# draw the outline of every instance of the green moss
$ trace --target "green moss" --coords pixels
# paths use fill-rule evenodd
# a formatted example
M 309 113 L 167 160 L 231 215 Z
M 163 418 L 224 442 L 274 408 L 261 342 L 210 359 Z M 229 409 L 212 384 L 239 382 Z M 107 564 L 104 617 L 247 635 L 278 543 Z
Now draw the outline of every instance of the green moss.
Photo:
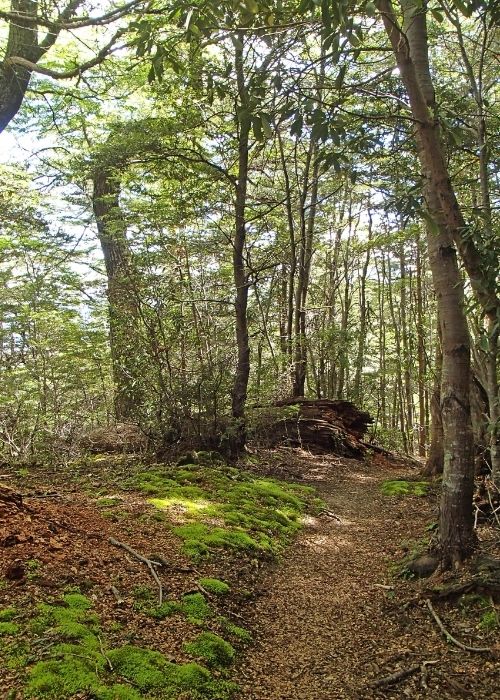
M 7 668 L 15 670 L 18 669 L 23 669 L 27 666 L 30 653 L 30 646 L 25 639 L 19 639 L 20 635 L 16 637 L 3 641 L 0 647 L 0 650 L 3 654 Z
M 400 480 L 387 480 L 382 483 L 381 490 L 384 495 L 391 496 L 413 495 L 418 496 L 424 496 L 428 493 L 429 485 L 427 482 L 412 482 Z
M 120 648 L 109 651 L 108 656 L 114 668 L 115 672 L 132 683 L 136 687 L 143 691 L 148 691 L 165 687 L 172 676 L 176 666 L 170 662 L 159 652 L 130 645 L 126 645 Z
M 221 580 L 214 578 L 202 578 L 197 582 L 201 587 L 210 593 L 221 596 L 228 594 L 231 590 L 229 585 L 225 582 Z
M 38 662 L 30 671 L 25 693 L 27 697 L 40 697 L 58 700 L 70 697 L 78 692 L 85 692 L 92 693 L 102 685 L 95 671 L 87 660 L 76 657 L 68 657 L 64 659 Z
M 150 587 L 143 585 L 138 585 L 133 588 L 132 592 L 133 596 L 136 600 L 143 601 L 151 601 L 154 597 L 153 593 Z
M 479 627 L 484 631 L 492 631 L 497 629 L 500 625 L 498 615 L 496 610 L 492 609 L 487 611 L 483 614 L 479 623 Z
M 92 605 L 91 601 L 85 596 L 79 593 L 73 592 L 75 593 L 68 593 L 63 596 L 63 599 L 69 608 L 77 610 L 82 611 L 88 610 Z
M 205 668 L 196 663 L 188 663 L 176 667 L 174 675 L 175 682 L 178 687 L 183 690 L 199 691 L 205 688 L 207 683 L 211 680 L 211 673 Z
M 121 501 L 121 499 L 117 497 L 102 497 L 97 500 L 97 505 L 101 507 L 110 507 L 118 505 Z
M 13 607 L 9 607 L 0 610 L 0 621 L 5 622 L 11 621 L 11 620 L 15 618 L 17 614 L 17 610 Z
M 183 596 L 178 608 L 178 611 L 186 615 L 187 619 L 194 624 L 198 624 L 211 617 L 213 613 L 204 596 L 200 593 L 195 593 L 193 594 L 188 594 Z
M 242 528 L 237 529 L 233 529 L 217 527 L 212 527 L 199 523 L 191 523 L 174 528 L 174 532 L 184 540 L 184 551 L 188 554 L 194 557 L 200 557 L 210 553 L 210 551 L 223 548 L 241 550 L 257 550 L 260 548 L 257 540 L 252 537 Z
M 96 700 L 142 700 L 143 696 L 131 687 L 120 684 L 116 684 L 108 688 L 102 687 L 95 692 L 95 696 Z
M 209 457 L 194 464 L 188 463 L 176 468 L 155 469 L 131 478 L 129 484 L 155 497 L 149 501 L 159 512 L 180 511 L 185 522 L 173 529 L 183 541 L 184 552 L 195 558 L 203 557 L 220 548 L 278 553 L 300 527 L 302 515 L 307 508 L 318 508 L 320 504 L 311 488 L 269 479 L 260 479 L 249 473 L 215 462 Z
M 183 644 L 185 651 L 196 657 L 203 659 L 208 666 L 213 668 L 218 667 L 227 667 L 234 661 L 235 651 L 231 644 L 216 634 L 209 632 L 202 632 L 194 641 Z
M 181 612 L 181 605 L 174 601 L 164 601 L 161 605 L 153 606 L 149 606 L 141 611 L 145 612 L 149 616 L 159 620 L 164 619 L 171 616 L 177 612 Z
M 233 623 L 229 619 L 225 617 L 219 617 L 218 621 L 222 629 L 236 640 L 241 642 L 248 643 L 252 642 L 252 636 L 250 632 L 244 628 Z
M 0 636 L 9 636 L 16 635 L 19 631 L 19 626 L 12 622 L 5 621 L 0 623 Z

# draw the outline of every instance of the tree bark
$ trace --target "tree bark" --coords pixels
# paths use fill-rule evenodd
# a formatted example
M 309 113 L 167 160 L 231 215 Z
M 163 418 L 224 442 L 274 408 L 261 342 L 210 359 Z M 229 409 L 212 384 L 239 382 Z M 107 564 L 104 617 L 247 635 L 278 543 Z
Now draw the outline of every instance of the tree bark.
M 248 277 L 244 254 L 246 238 L 246 206 L 249 156 L 249 141 L 251 122 L 248 101 L 248 93 L 245 81 L 243 54 L 243 44 L 244 36 L 241 31 L 234 41 L 235 53 L 235 65 L 239 106 L 238 115 L 238 175 L 235 196 L 235 223 L 233 247 L 233 274 L 236 292 L 235 305 L 235 323 L 237 350 L 237 364 L 232 393 L 232 414 L 233 422 L 229 442 L 230 453 L 235 455 L 243 450 L 246 440 L 245 410 L 250 369 L 250 353 L 247 312 L 248 298 Z
M 405 33 L 400 29 L 390 0 L 377 0 L 387 34 L 390 40 L 401 76 L 407 91 L 415 124 L 415 133 L 424 180 L 424 194 L 429 217 L 435 223 L 428 227 L 429 258 L 439 311 L 443 346 L 443 370 L 441 394 L 444 452 L 444 469 L 439 528 L 441 566 L 446 569 L 459 564 L 472 553 L 477 544 L 473 528 L 472 503 L 474 472 L 473 447 L 469 394 L 470 384 L 470 343 L 463 303 L 463 283 L 458 266 L 454 241 L 460 242 L 465 225 L 448 173 L 440 133 L 440 125 L 435 113 L 434 92 L 429 68 L 425 9 L 415 0 L 402 0 Z M 470 282 L 477 288 L 478 276 Z
M 107 169 L 98 169 L 93 176 L 93 208 L 106 269 L 108 290 L 110 341 L 110 345 L 115 393 L 114 399 L 115 415 L 117 420 L 136 420 L 142 399 L 141 385 L 137 370 L 137 349 L 134 344 L 135 322 L 137 307 L 132 288 L 133 282 L 131 274 L 130 257 L 126 235 L 127 228 L 119 204 L 120 186 L 120 179 Z
M 441 391 L 442 369 L 442 354 L 440 325 L 438 319 L 438 324 L 435 355 L 434 378 L 430 403 L 431 421 L 430 446 L 426 463 L 424 468 L 421 473 L 426 476 L 436 476 L 443 473 L 444 460 L 443 439 L 443 426 L 441 412 Z
M 21 106 L 30 82 L 33 71 L 29 64 L 37 64 L 44 55 L 53 45 L 57 39 L 59 32 L 56 28 L 51 28 L 40 42 L 38 37 L 39 29 L 37 24 L 32 22 L 38 13 L 38 0 L 11 0 L 11 12 L 20 15 L 26 16 L 26 21 L 18 18 L 9 22 L 8 37 L 7 44 L 3 58 L 0 64 L 0 133 L 5 129 L 18 112 Z M 83 0 L 71 0 L 58 18 L 62 23 L 72 17 Z M 27 65 L 19 65 L 10 60 L 16 57 L 23 59 Z

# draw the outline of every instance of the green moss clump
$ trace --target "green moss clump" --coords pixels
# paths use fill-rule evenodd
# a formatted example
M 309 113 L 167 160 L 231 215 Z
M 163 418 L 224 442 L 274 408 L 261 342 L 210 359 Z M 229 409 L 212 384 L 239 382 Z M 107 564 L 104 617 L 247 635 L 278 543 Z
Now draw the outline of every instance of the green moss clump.
M 16 635 L 19 631 L 19 625 L 12 622 L 6 621 L 2 621 L 4 622 L 0 622 L 0 636 L 11 636 Z
M 401 480 L 387 480 L 382 483 L 381 490 L 384 495 L 389 496 L 400 496 L 405 495 L 424 496 L 428 493 L 429 485 L 427 482 L 412 482 Z
M 171 616 L 177 612 L 181 611 L 181 605 L 174 601 L 165 601 L 160 605 L 147 607 L 141 610 L 149 616 L 159 620 L 164 619 Z
M 40 697 L 57 700 L 70 697 L 78 692 L 88 691 L 86 692 L 93 693 L 102 686 L 97 674 L 86 659 L 69 656 L 63 659 L 38 662 L 30 671 L 28 683 L 26 687 L 26 697 Z
M 96 502 L 98 506 L 103 507 L 110 507 L 118 505 L 121 501 L 121 499 L 117 497 L 101 497 Z
M 10 607 L 0 610 L 0 621 L 5 622 L 11 621 L 11 620 L 15 618 L 17 614 L 17 610 L 13 607 Z
M 221 580 L 214 578 L 202 578 L 197 582 L 201 587 L 210 593 L 221 596 L 228 594 L 231 590 L 229 585 L 225 582 Z
M 194 558 L 203 557 L 220 548 L 278 553 L 300 527 L 302 515 L 307 508 L 317 508 L 321 505 L 311 488 L 270 479 L 260 479 L 251 474 L 206 458 L 194 464 L 184 462 L 182 467 L 150 470 L 129 480 L 130 485 L 154 496 L 149 502 L 161 512 L 166 512 L 172 508 L 178 513 L 180 507 L 185 522 L 173 530 L 183 541 L 184 551 Z
M 108 656 L 116 672 L 121 676 L 143 691 L 164 688 L 176 665 L 170 662 L 159 652 L 130 645 L 108 651 Z
M 259 543 L 242 528 L 236 529 L 228 529 L 220 527 L 213 527 L 198 523 L 191 523 L 174 528 L 174 532 L 184 540 L 184 551 L 191 556 L 197 558 L 208 554 L 212 550 L 223 548 L 242 550 L 260 550 Z
M 181 602 L 178 607 L 178 611 L 186 615 L 187 619 L 194 624 L 199 624 L 211 617 L 213 613 L 204 596 L 200 593 L 190 594 L 184 595 Z
M 235 654 L 235 650 L 230 643 L 226 641 L 218 635 L 211 632 L 202 632 L 195 640 L 184 644 L 184 649 L 190 654 L 198 658 L 202 658 L 209 667 L 227 667 L 233 662 Z
M 88 610 L 92 605 L 91 601 L 85 596 L 79 593 L 72 592 L 74 593 L 68 593 L 63 596 L 63 600 L 69 608 L 77 610 L 82 611 Z
M 203 690 L 211 679 L 211 674 L 207 669 L 195 663 L 188 663 L 176 667 L 174 675 L 175 682 L 178 687 L 183 690 L 198 691 Z
M 224 631 L 231 636 L 236 640 L 245 643 L 250 643 L 252 640 L 252 636 L 250 632 L 246 629 L 231 622 L 228 618 L 224 617 L 219 617 L 218 621 Z

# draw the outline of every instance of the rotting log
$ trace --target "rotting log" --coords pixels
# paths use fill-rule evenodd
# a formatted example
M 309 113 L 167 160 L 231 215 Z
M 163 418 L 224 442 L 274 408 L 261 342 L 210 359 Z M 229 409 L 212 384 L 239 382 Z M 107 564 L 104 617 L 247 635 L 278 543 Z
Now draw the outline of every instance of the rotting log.
M 308 449 L 318 449 L 346 457 L 361 458 L 369 447 L 363 443 L 363 438 L 373 419 L 368 413 L 360 410 L 352 402 L 341 400 L 294 398 L 276 402 L 268 410 L 289 408 L 293 411 L 277 411 L 265 426 L 265 435 L 258 435 L 271 445 L 286 444 L 304 447 Z

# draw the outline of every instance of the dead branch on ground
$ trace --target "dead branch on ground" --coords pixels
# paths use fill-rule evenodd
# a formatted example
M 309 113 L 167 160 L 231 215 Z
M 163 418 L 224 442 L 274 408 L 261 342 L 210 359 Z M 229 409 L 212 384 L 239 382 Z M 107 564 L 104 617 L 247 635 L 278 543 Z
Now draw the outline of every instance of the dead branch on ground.
M 458 647 L 466 651 L 474 652 L 479 653 L 490 653 L 492 650 L 488 647 L 473 647 L 466 645 L 462 643 L 452 636 L 448 630 L 444 626 L 441 620 L 434 609 L 430 600 L 431 599 L 426 599 L 426 604 L 433 617 L 442 633 L 446 639 L 454 644 Z
M 125 543 L 119 541 L 112 537 L 109 537 L 109 541 L 112 545 L 123 549 L 129 553 L 139 561 L 147 566 L 153 578 L 157 584 L 159 591 L 159 605 L 161 605 L 163 601 L 163 589 L 162 584 L 154 567 L 156 563 L 140 554 L 128 545 Z

